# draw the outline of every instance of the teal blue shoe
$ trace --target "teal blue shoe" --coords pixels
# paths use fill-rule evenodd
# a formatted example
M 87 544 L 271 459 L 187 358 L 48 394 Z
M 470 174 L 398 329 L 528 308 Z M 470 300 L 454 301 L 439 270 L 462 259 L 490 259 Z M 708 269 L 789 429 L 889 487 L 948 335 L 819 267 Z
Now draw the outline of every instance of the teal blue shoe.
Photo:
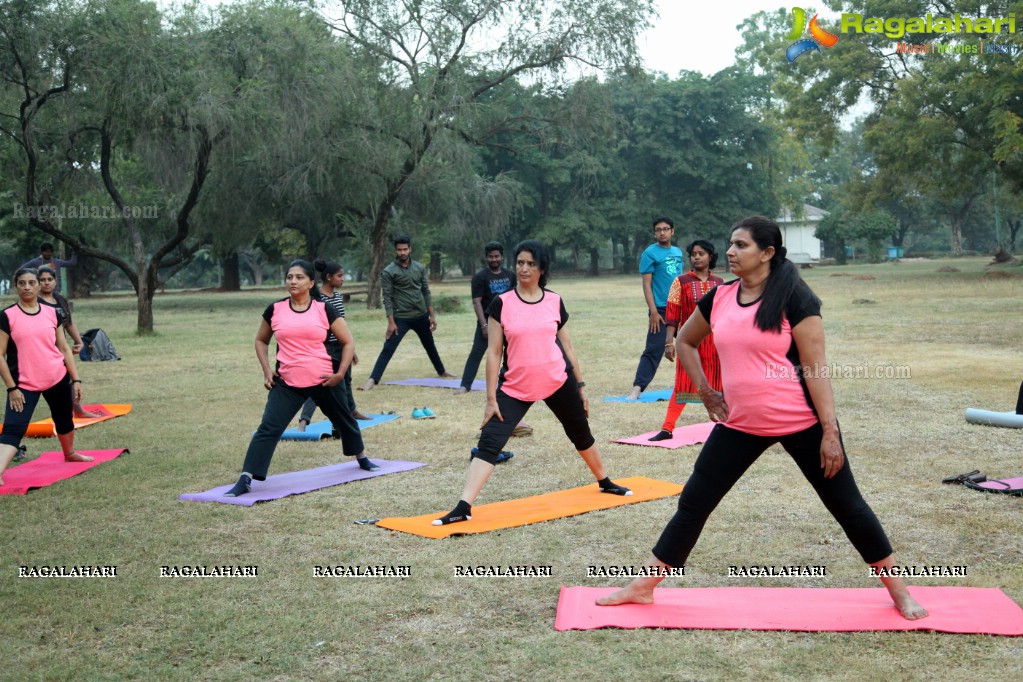
M 413 419 L 427 419 L 432 418 L 427 415 L 424 409 L 418 408 L 414 408 L 411 415 Z
M 431 409 L 427 407 L 422 407 L 422 411 L 426 418 L 434 418 L 437 416 L 436 415 Z

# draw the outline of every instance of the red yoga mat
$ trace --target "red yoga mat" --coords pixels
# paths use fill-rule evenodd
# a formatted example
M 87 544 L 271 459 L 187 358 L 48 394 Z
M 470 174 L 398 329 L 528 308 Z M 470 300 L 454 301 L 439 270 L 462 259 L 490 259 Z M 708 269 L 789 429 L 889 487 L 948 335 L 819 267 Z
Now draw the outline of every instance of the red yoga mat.
M 41 488 L 76 475 L 113 459 L 124 453 L 130 452 L 125 448 L 106 450 L 77 450 L 80 454 L 94 457 L 93 462 L 65 462 L 61 451 L 43 452 L 38 458 L 12 467 L 2 472 L 4 485 L 0 486 L 0 495 L 23 495 L 33 488 Z
M 816 632 L 841 632 L 925 630 L 961 634 L 980 634 L 1023 636 L 1023 609 L 997 588 L 914 586 L 909 591 L 930 613 L 926 618 L 910 621 L 901 616 L 884 588 L 783 588 L 767 587 L 667 588 L 654 590 L 655 603 L 650 605 L 596 606 L 594 600 L 618 589 L 602 587 L 562 587 L 555 622 L 556 630 L 586 630 L 610 627 L 629 629 L 656 628 L 731 630 L 770 630 Z

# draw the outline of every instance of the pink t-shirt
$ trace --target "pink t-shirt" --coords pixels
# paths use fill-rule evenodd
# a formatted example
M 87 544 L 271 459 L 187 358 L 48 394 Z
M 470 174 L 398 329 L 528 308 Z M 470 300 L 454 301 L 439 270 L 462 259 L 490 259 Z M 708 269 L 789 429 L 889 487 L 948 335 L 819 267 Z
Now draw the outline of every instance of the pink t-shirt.
M 56 385 L 67 373 L 64 354 L 56 347 L 57 316 L 55 309 L 48 305 L 40 304 L 39 311 L 33 314 L 26 313 L 17 303 L 4 309 L 0 318 L 0 329 L 10 336 L 7 351 L 7 362 L 15 381 L 24 389 L 34 391 L 44 391 Z
M 501 387 L 505 394 L 522 401 L 537 401 L 547 398 L 559 389 L 567 379 L 566 358 L 556 339 L 558 332 L 568 319 L 561 297 L 552 291 L 544 290 L 542 299 L 534 303 L 524 302 L 513 288 L 497 297 L 488 309 L 490 317 L 502 325 L 505 339 L 505 366 L 502 372 L 503 380 Z
M 299 312 L 292 309 L 289 296 L 268 306 L 263 316 L 273 330 L 277 343 L 277 372 L 287 385 L 298 388 L 309 387 L 323 383 L 322 377 L 333 373 L 332 360 L 325 347 L 331 325 L 338 317 L 334 310 L 319 300 L 313 300 L 307 310 Z
M 705 318 L 708 306 L 712 306 L 709 319 L 721 366 L 723 391 L 729 414 L 725 426 L 753 435 L 776 436 L 792 434 L 810 427 L 818 421 L 803 382 L 794 368 L 799 365 L 798 353 L 791 333 L 790 316 L 798 316 L 797 322 L 808 316 L 819 315 L 819 305 L 807 287 L 798 288 L 783 317 L 781 333 L 761 331 L 754 323 L 761 299 L 746 305 L 738 303 L 739 279 L 711 290 L 701 301 L 699 307 Z

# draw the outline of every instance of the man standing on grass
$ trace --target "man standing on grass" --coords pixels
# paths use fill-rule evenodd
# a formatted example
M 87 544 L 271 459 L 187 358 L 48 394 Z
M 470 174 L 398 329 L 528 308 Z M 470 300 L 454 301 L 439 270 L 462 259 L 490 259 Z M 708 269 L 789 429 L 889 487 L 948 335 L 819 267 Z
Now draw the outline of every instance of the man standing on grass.
M 494 298 L 514 287 L 516 282 L 515 274 L 503 266 L 503 245 L 493 240 L 484 246 L 486 268 L 479 270 L 471 280 L 471 293 L 474 309 L 478 323 L 476 327 L 471 351 L 464 368 L 460 386 L 456 392 L 460 395 L 470 391 L 481 362 L 488 348 L 488 316 L 487 311 Z
M 668 295 L 673 281 L 683 271 L 684 259 L 682 251 L 672 244 L 674 226 L 670 216 L 659 216 L 653 220 L 653 229 L 656 242 L 648 247 L 641 255 L 639 269 L 642 279 L 642 287 L 649 314 L 645 349 L 639 361 L 630 398 L 636 400 L 653 380 L 663 355 L 666 336 L 665 316 Z
M 455 378 L 447 373 L 435 345 L 432 333 L 437 327 L 425 266 L 411 259 L 410 237 L 400 234 L 393 241 L 396 256 L 394 261 L 385 267 L 381 275 L 382 296 L 388 320 L 384 345 L 367 382 L 361 390 L 371 390 L 379 383 L 390 360 L 405 334 L 410 330 L 416 333 L 439 376 L 443 378 Z
M 23 268 L 33 268 L 37 269 L 43 266 L 48 266 L 54 271 L 55 287 L 55 291 L 62 291 L 61 282 L 61 268 L 66 267 L 72 267 L 77 265 L 77 255 L 73 251 L 70 259 L 64 259 L 54 258 L 54 247 L 52 243 L 43 243 L 40 248 L 41 255 L 28 261 L 20 266 Z

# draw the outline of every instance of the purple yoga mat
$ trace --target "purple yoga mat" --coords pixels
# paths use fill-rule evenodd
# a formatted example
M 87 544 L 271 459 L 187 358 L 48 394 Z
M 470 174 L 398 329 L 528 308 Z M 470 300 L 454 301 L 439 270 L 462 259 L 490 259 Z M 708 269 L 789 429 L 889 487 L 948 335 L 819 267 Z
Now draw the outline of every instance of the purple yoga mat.
M 460 380 L 456 379 L 444 379 L 437 377 L 435 378 L 416 378 L 404 379 L 382 382 L 387 385 L 418 386 L 457 389 L 461 386 Z M 474 380 L 471 386 L 471 390 L 478 391 L 482 391 L 486 390 L 486 383 L 482 380 Z
M 231 489 L 234 483 L 218 487 L 202 493 L 188 493 L 180 495 L 179 499 L 203 502 L 217 502 L 247 506 L 251 506 L 258 502 L 272 500 L 341 484 L 414 469 L 426 465 L 418 462 L 370 458 L 374 463 L 380 466 L 379 470 L 371 472 L 362 470 L 354 459 L 349 462 L 270 476 L 264 481 L 253 481 L 251 492 L 238 497 L 225 497 L 224 493 Z

